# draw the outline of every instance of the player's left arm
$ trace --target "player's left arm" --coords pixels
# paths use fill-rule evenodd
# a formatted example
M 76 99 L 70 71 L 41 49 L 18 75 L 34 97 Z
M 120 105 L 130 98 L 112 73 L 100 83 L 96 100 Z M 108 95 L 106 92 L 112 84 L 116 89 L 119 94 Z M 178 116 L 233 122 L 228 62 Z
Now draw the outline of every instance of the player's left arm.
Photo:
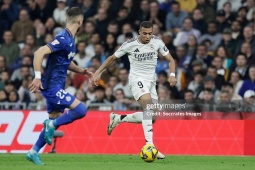
M 169 63 L 170 75 L 170 79 L 169 77 L 170 84 L 171 86 L 175 86 L 177 82 L 175 75 L 176 68 L 174 59 L 173 58 L 168 49 L 165 45 L 163 41 L 161 40 L 159 40 L 159 51 L 166 59 L 166 61 L 167 59 Z
M 85 69 L 82 68 L 78 66 L 72 61 L 71 60 L 70 66 L 69 64 L 68 70 L 73 71 L 73 72 L 83 74 Z
M 164 56 L 169 62 L 170 77 L 169 79 L 170 83 L 171 86 L 175 86 L 177 82 L 175 75 L 175 73 L 176 67 L 175 69 L 176 65 L 175 67 L 175 62 L 171 54 L 170 53 L 169 51 L 168 54 L 165 56 Z
M 70 66 L 69 64 L 68 70 L 73 71 L 73 72 L 86 75 L 89 79 L 90 82 L 93 77 L 93 73 L 87 70 L 86 68 L 84 69 L 78 66 L 72 61 L 71 60 Z

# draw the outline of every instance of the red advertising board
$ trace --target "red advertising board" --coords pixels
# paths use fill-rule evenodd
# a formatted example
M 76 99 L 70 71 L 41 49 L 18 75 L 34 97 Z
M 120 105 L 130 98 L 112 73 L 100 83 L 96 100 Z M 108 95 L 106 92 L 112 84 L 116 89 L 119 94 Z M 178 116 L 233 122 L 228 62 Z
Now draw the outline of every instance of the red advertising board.
M 255 155 L 255 120 L 168 120 L 157 120 L 154 126 L 154 142 L 161 152 L 165 154 L 205 155 Z M 139 153 L 140 148 L 145 144 L 142 126 L 138 124 L 134 124 L 122 123 L 114 130 L 111 136 L 107 135 L 106 130 L 109 120 L 109 112 L 97 111 L 88 111 L 86 117 L 66 126 L 62 126 L 59 130 L 64 131 L 64 137 L 57 139 L 57 153 L 71 153 L 112 154 L 135 154 Z M 42 123 L 48 116 L 45 111 L 0 111 L 0 152 L 5 153 L 20 153 L 29 150 L 36 140 L 42 128 Z M 49 152 L 52 147 L 46 146 L 41 152 Z M 120 114 L 131 113 L 133 111 L 127 111 Z

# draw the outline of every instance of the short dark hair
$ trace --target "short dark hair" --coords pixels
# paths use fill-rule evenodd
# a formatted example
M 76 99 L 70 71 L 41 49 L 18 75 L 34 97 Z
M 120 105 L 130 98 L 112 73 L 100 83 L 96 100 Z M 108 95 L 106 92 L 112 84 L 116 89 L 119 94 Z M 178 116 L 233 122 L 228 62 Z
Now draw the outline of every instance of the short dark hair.
M 125 38 L 133 38 L 133 34 L 131 32 L 127 32 L 125 35 Z
M 84 13 L 79 7 L 72 7 L 70 8 L 66 11 L 67 18 L 68 17 L 75 17 L 81 15 L 85 14 Z
M 166 71 L 164 70 L 163 70 L 159 72 L 158 75 L 159 76 L 163 76 L 167 78 L 168 76 Z
M 193 75 L 197 76 L 195 75 L 201 75 L 203 77 L 204 76 L 204 72 L 201 70 L 200 70 L 194 73 L 196 74 Z
M 238 56 L 242 56 L 247 60 L 248 59 L 246 54 L 242 53 L 238 53 L 236 56 L 237 59 Z
M 213 59 L 213 60 L 218 58 L 219 60 L 220 58 L 221 62 L 223 62 L 223 58 L 219 56 L 215 56 Z
M 180 6 L 180 3 L 177 1 L 173 1 L 172 4 L 173 5 L 171 6 L 176 5 Z
M 229 91 L 225 90 L 221 90 L 220 93 L 230 94 Z
M 78 45 L 82 43 L 85 43 L 83 44 L 87 45 L 86 41 L 82 40 L 78 41 L 77 45 Z
M 95 22 L 93 20 L 89 19 L 87 19 L 85 23 L 85 25 L 88 23 L 92 24 L 93 27 L 95 27 Z
M 124 6 L 122 6 L 119 10 L 119 12 L 123 10 L 128 11 L 128 8 Z
M 213 94 L 214 93 L 212 89 L 208 88 L 206 88 L 202 91 L 206 91 Z
M 157 3 L 158 6 L 161 4 L 157 1 L 159 0 L 151 0 L 150 3 L 150 4 L 153 3 Z
M 140 25 L 140 30 L 143 26 L 143 28 L 152 28 L 153 26 L 153 24 L 149 21 L 143 21 Z
M 95 89 L 95 91 L 103 91 L 104 93 L 105 89 L 104 87 L 99 85 L 99 87 L 98 85 Z
M 204 83 L 209 82 L 214 82 L 214 78 L 212 76 L 208 76 L 208 75 L 204 77 L 203 81 Z
M 108 25 L 118 25 L 118 24 L 115 20 L 111 20 L 113 21 L 110 21 Z
M 118 88 L 117 90 L 116 88 L 115 94 L 117 91 L 121 91 L 124 96 L 124 90 L 120 88 Z
M 190 93 L 194 94 L 194 91 L 190 89 L 187 89 L 183 92 L 185 93 L 183 94 Z
M 211 24 L 215 25 L 216 26 L 217 25 L 216 21 L 210 21 L 208 24 L 208 25 Z
M 100 57 L 96 55 L 90 59 L 92 60 L 90 61 L 95 60 L 96 60 L 101 63 Z
M 250 71 L 251 68 L 255 68 L 255 65 L 251 65 L 249 69 Z
M 217 67 L 213 65 L 210 65 L 207 70 L 210 68 L 211 69 L 217 70 Z
M 228 82 L 226 83 L 225 84 L 224 82 L 223 87 L 229 87 L 233 88 L 233 84 Z
M 207 50 L 208 50 L 208 46 L 207 48 L 206 44 L 199 44 L 198 47 L 205 47 L 206 49 Z

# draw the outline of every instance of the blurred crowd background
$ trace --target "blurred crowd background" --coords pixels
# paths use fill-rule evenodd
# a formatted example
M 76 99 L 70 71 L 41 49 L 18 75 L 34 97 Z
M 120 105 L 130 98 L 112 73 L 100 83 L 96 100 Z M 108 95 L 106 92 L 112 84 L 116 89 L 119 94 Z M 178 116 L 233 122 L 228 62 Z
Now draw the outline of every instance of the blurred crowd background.
M 40 92 L 33 94 L 29 92 L 28 86 L 33 79 L 33 53 L 40 47 L 52 41 L 55 35 L 65 28 L 65 12 L 69 7 L 78 6 L 84 11 L 84 24 L 76 35 L 77 52 L 73 60 L 81 67 L 86 68 L 93 72 L 126 40 L 138 35 L 139 25 L 142 21 L 147 20 L 153 22 L 153 34 L 161 38 L 167 46 L 175 60 L 177 67 L 176 71 L 177 83 L 176 87 L 170 87 L 168 80 L 169 72 L 169 66 L 164 57 L 159 54 L 156 68 L 157 78 L 157 90 L 160 102 L 172 99 L 183 99 L 187 102 L 191 101 L 208 102 L 218 101 L 225 102 L 244 99 L 254 103 L 255 95 L 255 0 L 134 0 L 0 0 L 0 109 L 35 109 L 40 110 L 46 108 L 45 101 Z M 122 57 L 101 75 L 100 86 L 94 87 L 90 85 L 87 78 L 69 71 L 66 81 L 66 91 L 72 94 L 91 108 L 94 106 L 101 110 L 128 110 L 137 104 L 134 100 L 128 84 L 128 75 L 130 67 L 127 55 Z M 43 61 L 44 69 L 46 65 L 47 55 Z

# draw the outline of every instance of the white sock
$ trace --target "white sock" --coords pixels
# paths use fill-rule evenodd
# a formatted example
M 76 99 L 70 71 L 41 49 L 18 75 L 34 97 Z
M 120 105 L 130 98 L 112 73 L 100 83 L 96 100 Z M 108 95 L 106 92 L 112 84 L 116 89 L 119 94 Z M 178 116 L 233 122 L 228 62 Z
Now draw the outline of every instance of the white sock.
M 142 123 L 143 117 L 143 112 L 135 112 L 135 113 L 124 115 L 120 115 L 120 122 L 124 122 L 137 123 Z
M 145 140 L 146 140 L 146 144 L 153 144 L 153 131 L 152 120 L 152 116 L 147 116 L 150 115 L 148 112 L 152 114 L 153 113 L 155 112 L 152 110 L 145 110 L 144 113 L 145 116 L 143 117 L 142 124 L 144 132 Z

